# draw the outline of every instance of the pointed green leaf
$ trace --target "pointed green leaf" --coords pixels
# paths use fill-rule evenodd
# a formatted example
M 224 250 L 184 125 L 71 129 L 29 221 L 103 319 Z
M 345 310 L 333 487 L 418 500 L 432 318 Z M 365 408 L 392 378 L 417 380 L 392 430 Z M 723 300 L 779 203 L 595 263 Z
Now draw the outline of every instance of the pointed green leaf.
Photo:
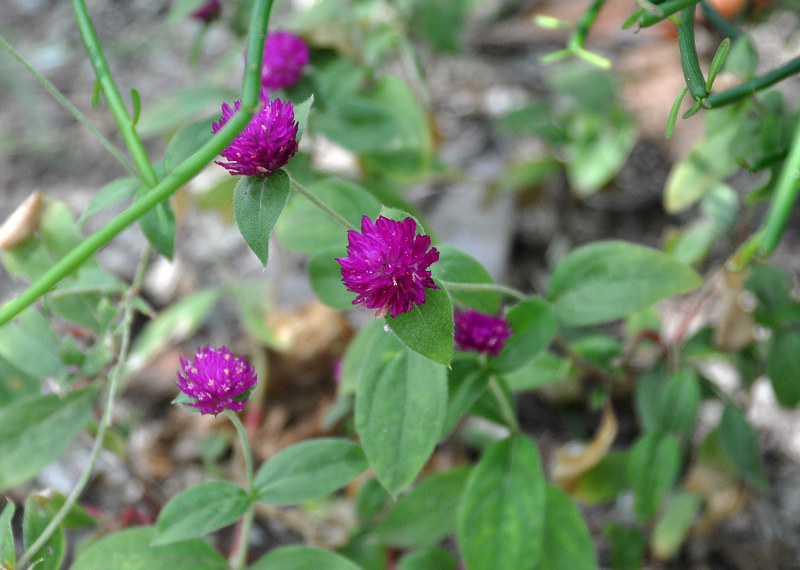
M 436 245 L 440 255 L 439 260 L 430 267 L 432 274 L 435 278 L 450 282 L 471 284 L 475 283 L 492 284 L 492 279 L 487 270 L 476 260 L 466 253 L 454 247 L 447 245 Z M 460 291 L 454 288 L 451 292 L 454 300 L 469 306 L 484 313 L 495 315 L 500 311 L 500 301 L 499 296 L 495 291 L 476 292 Z
M 345 247 L 341 246 L 325 250 L 310 258 L 307 267 L 312 288 L 320 301 L 333 308 L 344 310 L 352 308 L 356 293 L 347 290 L 342 280 L 341 266 L 335 259 L 348 256 Z
M 448 365 L 452 357 L 454 328 L 453 319 L 453 310 L 449 295 L 443 288 L 437 289 L 426 288 L 425 292 L 426 298 L 424 305 L 414 305 L 409 312 L 400 314 L 394 318 L 387 316 L 385 320 L 390 328 L 405 345 L 425 357 L 435 362 Z
M 355 424 L 368 459 L 378 478 L 387 490 L 395 496 L 412 482 L 430 456 L 438 440 L 446 412 L 447 398 L 447 380 L 445 367 L 423 357 L 404 346 L 389 333 L 381 332 L 384 336 L 378 350 L 369 355 L 369 362 L 365 365 L 372 373 L 360 376 L 355 403 Z
M 237 485 L 222 481 L 213 481 L 200 484 L 183 491 L 168 502 L 159 514 L 156 526 L 156 533 L 151 545 L 164 545 L 191 538 L 196 538 L 233 523 L 245 513 L 250 505 L 250 501 L 245 490 Z
M 735 406 L 727 405 L 720 420 L 719 429 L 720 444 L 724 452 L 742 476 L 744 480 L 760 491 L 767 491 L 769 486 L 760 456 L 756 433 L 752 426 Z
M 62 399 L 55 395 L 35 396 L 19 400 L 14 405 L 0 408 L 0 490 L 7 489 L 25 481 L 37 473 L 50 462 L 59 457 L 89 420 L 96 387 L 91 387 L 70 393 Z
M 544 570 L 593 570 L 598 567 L 595 555 L 595 550 L 591 535 L 582 516 L 570 497 L 565 492 L 551 484 L 546 484 L 546 508 L 542 556 L 537 569 Z
M 458 528 L 458 538 L 464 562 L 470 570 L 516 570 L 533 567 L 542 556 L 545 525 L 545 480 L 538 452 L 534 444 L 525 436 L 515 435 L 496 443 L 488 449 L 473 470 L 463 495 L 459 513 Z
M 175 215 L 170 203 L 169 199 L 165 199 L 150 210 L 139 219 L 139 225 L 150 243 L 157 252 L 169 259 L 173 256 L 176 227 L 176 222 Z M 136 194 L 138 200 L 151 190 L 143 186 Z
M 14 538 L 11 525 L 15 510 L 15 503 L 7 499 L 7 503 L 0 515 L 0 568 L 11 570 L 15 568 L 16 563 L 15 546 Z
M 556 323 L 551 306 L 544 300 L 537 297 L 532 297 L 517 304 L 508 311 L 505 316 L 512 330 L 512 335 L 508 340 L 498 356 L 489 358 L 489 366 L 491 370 L 499 372 L 509 372 L 522 366 L 547 348 L 555 335 L 556 329 Z
M 36 495 L 30 495 L 25 503 L 23 525 L 23 536 L 25 545 L 28 549 L 41 534 L 54 516 L 40 501 L 43 497 Z M 42 570 L 59 570 L 65 554 L 66 540 L 63 525 L 58 525 L 57 529 L 44 544 L 33 555 L 32 560 L 37 561 L 36 568 Z
M 459 503 L 471 469 L 467 467 L 461 467 L 427 477 L 396 502 L 389 513 L 374 529 L 372 533 L 379 542 L 402 548 L 418 548 L 435 545 L 441 540 L 455 531 L 457 520 L 456 516 Z
M 393 355 L 398 345 L 397 340 L 392 334 L 387 334 L 384 329 L 385 325 L 384 321 L 376 319 L 371 321 L 360 330 L 352 340 L 346 351 L 342 368 L 342 382 L 338 391 L 343 394 L 353 393 L 363 378 L 379 374 L 381 369 Z M 385 360 L 373 357 L 377 354 L 387 355 Z
M 268 258 L 268 245 L 270 234 L 276 223 L 288 199 L 290 188 L 289 178 L 285 171 L 279 170 L 266 178 L 242 177 L 234 191 L 234 215 L 240 231 L 246 242 L 257 256 L 266 268 Z
M 699 286 L 703 282 L 694 270 L 663 252 L 635 244 L 619 241 L 602 241 L 579 247 L 568 254 L 556 267 L 551 277 L 546 296 L 553 306 L 557 320 L 568 326 L 582 326 L 602 323 L 630 315 L 668 297 L 686 292 Z
M 70 570 L 95 570 L 102 569 L 125 570 L 230 570 L 227 561 L 202 539 L 193 539 L 161 546 L 150 546 L 156 532 L 153 527 L 136 527 L 115 532 L 81 550 Z
M 320 438 L 299 443 L 283 450 L 267 461 L 257 472 L 254 483 L 259 501 L 274 505 L 283 505 L 296 503 L 331 493 L 348 484 L 368 467 L 362 447 L 352 441 L 340 439 Z
M 317 548 L 298 546 L 289 546 L 276 549 L 266 555 L 250 566 L 248 570 L 360 570 L 359 566 L 339 554 Z
M 800 332 L 789 329 L 778 329 L 773 331 L 773 339 L 767 366 L 767 372 L 777 399 L 780 404 L 787 408 L 794 408 L 800 401 L 800 377 L 797 373 L 797 357 L 800 352 Z
M 671 498 L 656 524 L 652 534 L 651 543 L 653 552 L 659 560 L 667 560 L 673 557 L 678 551 L 689 533 L 703 503 L 702 497 L 685 491 L 680 491 Z
M 661 507 L 665 496 L 675 483 L 678 476 L 681 464 L 680 447 L 676 438 L 671 435 L 661 435 L 657 433 L 650 433 L 641 437 L 634 446 L 630 453 L 628 463 L 628 474 L 635 493 L 634 509 L 640 521 L 645 522 L 649 521 Z
M 301 140 L 307 125 L 309 112 L 314 102 L 314 95 L 312 94 L 304 101 L 295 105 L 294 106 L 294 114 L 295 120 L 298 124 L 298 130 L 296 138 L 298 144 Z

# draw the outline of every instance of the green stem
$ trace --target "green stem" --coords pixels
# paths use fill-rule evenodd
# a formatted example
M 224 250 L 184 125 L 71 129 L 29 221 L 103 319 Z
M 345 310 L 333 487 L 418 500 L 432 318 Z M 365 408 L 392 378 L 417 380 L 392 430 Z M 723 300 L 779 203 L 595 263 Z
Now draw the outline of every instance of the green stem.
M 795 132 L 788 156 L 784 163 L 776 185 L 775 193 L 764 226 L 764 232 L 761 244 L 761 252 L 765 255 L 770 256 L 777 246 L 785 229 L 790 213 L 800 190 L 800 123 L 795 128 Z
M 732 41 L 736 39 L 742 34 L 735 26 L 731 24 L 729 20 L 720 14 L 713 6 L 706 2 L 701 2 L 701 8 L 709 22 L 721 32 L 723 36 L 729 37 Z
M 681 21 L 678 30 L 679 47 L 682 67 L 686 82 L 690 93 L 695 100 L 701 100 L 706 98 L 708 94 L 705 88 L 706 81 L 701 71 L 697 54 L 694 34 L 695 8 L 694 3 L 690 6 L 682 9 L 680 16 Z
M 240 530 L 239 542 L 231 553 L 231 564 L 235 570 L 240 570 L 244 568 L 248 546 L 250 532 L 254 516 L 256 490 L 254 483 L 254 474 L 252 452 L 247 433 L 241 421 L 237 415 L 227 408 L 224 412 L 235 428 L 239 437 L 242 448 L 245 464 L 248 492 L 251 499 L 251 503 L 244 516 Z
M 588 34 L 606 0 L 594 0 L 588 10 L 582 16 L 568 42 L 568 48 L 574 51 L 582 49 Z
M 51 83 L 23 58 L 7 41 L 1 34 L 0 37 L 0 44 L 8 51 L 10 55 L 26 68 L 31 75 L 64 107 L 85 127 L 89 130 L 94 137 L 134 176 L 139 177 L 137 170 L 116 146 L 98 130 L 82 112 L 78 109 Z
M 529 297 L 521 292 L 513 288 L 492 283 L 464 283 L 441 280 L 439 281 L 449 290 L 469 292 L 495 292 L 509 296 L 521 301 L 525 300 Z
M 91 62 L 109 107 L 145 184 L 150 188 L 154 187 L 158 182 L 158 178 L 135 128 L 134 123 L 126 108 L 110 72 L 85 4 L 84 0 L 72 0 L 73 9 L 79 30 Z
M 215 136 L 146 194 L 113 219 L 105 226 L 84 240 L 61 259 L 16 298 L 0 307 L 0 325 L 7 322 L 46 293 L 64 277 L 72 272 L 87 259 L 122 231 L 160 202 L 167 198 L 194 176 L 220 153 L 250 121 L 259 102 L 260 86 L 260 68 L 263 56 L 263 48 L 272 0 L 257 0 L 251 23 L 248 63 L 244 79 L 241 108 Z
M 701 0 L 672 0 L 658 4 L 659 14 L 644 11 L 640 11 L 644 14 L 640 18 L 638 23 L 640 28 L 644 28 L 654 25 L 667 18 L 673 14 L 690 7 L 693 9 Z M 683 15 L 681 17 L 681 24 L 684 20 Z
M 32 545 L 24 552 L 18 562 L 18 566 L 22 568 L 30 561 L 31 557 L 39 551 L 49 539 L 67 515 L 88 483 L 103 445 L 107 428 L 111 426 L 115 401 L 122 370 L 125 366 L 130 346 L 131 328 L 133 320 L 134 308 L 133 300 L 137 295 L 144 277 L 150 252 L 150 247 L 146 246 L 141 258 L 131 285 L 126 292 L 124 302 L 125 307 L 121 324 L 122 334 L 117 361 L 110 375 L 106 406 L 102 419 L 99 423 L 98 428 L 88 462 L 79 479 L 62 506 Z
M 707 98 L 707 102 L 714 108 L 727 105 L 752 95 L 759 91 L 767 88 L 794 74 L 800 72 L 800 56 L 790 61 L 781 67 L 737 86 L 711 95 Z
M 291 188 L 298 192 L 319 208 L 336 222 L 348 230 L 358 231 L 358 228 L 352 224 L 327 204 L 300 184 L 294 178 L 290 177 L 290 182 Z
M 505 393 L 500 386 L 496 376 L 492 375 L 489 379 L 488 385 L 489 389 L 497 401 L 500 407 L 500 411 L 503 418 L 514 433 L 518 433 L 520 431 L 520 427 L 518 421 L 511 405 Z

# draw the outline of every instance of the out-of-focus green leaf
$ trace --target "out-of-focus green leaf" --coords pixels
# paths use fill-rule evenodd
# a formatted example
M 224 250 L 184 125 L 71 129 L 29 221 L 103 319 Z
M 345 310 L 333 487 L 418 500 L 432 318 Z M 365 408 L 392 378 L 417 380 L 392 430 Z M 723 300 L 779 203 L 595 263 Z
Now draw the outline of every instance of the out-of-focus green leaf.
M 542 556 L 537 569 L 546 570 L 594 570 L 597 566 L 593 541 L 583 518 L 575 505 L 568 495 L 558 488 L 551 484 L 546 484 L 546 507 Z
M 53 518 L 53 514 L 40 502 L 40 496 L 35 494 L 29 496 L 25 503 L 23 525 L 23 537 L 26 548 L 30 548 L 33 543 L 41 534 Z M 32 559 L 37 561 L 36 567 L 45 570 L 58 570 L 61 566 L 66 550 L 66 539 L 63 525 L 58 525 L 55 531 L 45 543 L 33 555 Z
M 769 485 L 760 456 L 757 437 L 754 429 L 735 406 L 729 404 L 725 408 L 719 426 L 719 436 L 721 446 L 725 454 L 735 467 L 744 480 L 760 491 L 767 492 Z
M 248 570 L 361 570 L 359 566 L 339 554 L 317 548 L 298 546 L 288 546 L 275 549 L 250 566 Z

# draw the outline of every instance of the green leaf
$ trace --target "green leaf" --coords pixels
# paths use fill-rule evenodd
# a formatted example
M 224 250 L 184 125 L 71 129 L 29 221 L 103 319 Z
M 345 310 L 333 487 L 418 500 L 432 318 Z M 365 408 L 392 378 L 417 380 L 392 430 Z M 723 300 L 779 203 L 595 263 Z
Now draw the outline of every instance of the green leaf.
M 578 509 L 568 495 L 557 487 L 551 484 L 546 484 L 546 509 L 542 555 L 539 563 L 536 568 L 542 570 L 592 570 L 598 567 L 595 555 L 595 550 L 591 535 Z
M 556 267 L 549 282 L 547 298 L 552 303 L 557 320 L 568 326 L 582 326 L 602 323 L 630 315 L 668 297 L 686 292 L 699 286 L 703 282 L 694 270 L 662 252 L 635 244 L 619 241 L 603 241 L 579 247 L 568 254 Z
M 40 503 L 41 495 L 30 495 L 25 503 L 23 525 L 23 535 L 25 547 L 29 548 L 42 533 L 53 517 L 52 513 Z M 62 525 L 58 525 L 57 529 L 44 544 L 33 555 L 31 559 L 37 561 L 36 568 L 43 570 L 59 570 L 65 554 L 66 544 L 65 532 Z
M 489 380 L 486 370 L 476 362 L 474 358 L 454 359 L 448 374 L 448 392 L 447 411 L 440 439 L 447 437 L 455 428 L 464 413 L 468 411 L 475 402 L 487 388 Z
M 544 352 L 536 356 L 525 365 L 509 373 L 502 375 L 510 389 L 515 392 L 531 390 L 569 378 L 573 366 L 568 359 L 557 356 L 549 352 Z
M 430 547 L 429 548 L 408 554 L 401 558 L 397 566 L 397 570 L 457 570 L 458 562 L 450 553 L 440 548 Z
M 266 268 L 268 257 L 268 245 L 270 234 L 287 202 L 290 189 L 289 177 L 284 170 L 278 170 L 267 178 L 243 177 L 237 185 L 234 191 L 234 215 L 240 231 L 246 242 L 257 256 Z
M 159 514 L 156 526 L 156 533 L 151 545 L 163 545 L 201 536 L 233 523 L 243 515 L 251 504 L 246 491 L 237 485 L 221 481 L 213 481 L 199 484 L 184 491 L 170 500 Z
M 767 365 L 767 372 L 777 399 L 781 405 L 787 408 L 794 408 L 800 401 L 800 378 L 797 373 L 797 357 L 800 352 L 800 332 L 788 329 L 778 329 L 773 331 L 773 338 Z
M 183 162 L 213 138 L 212 118 L 206 118 L 191 123 L 180 129 L 170 140 L 165 151 L 164 158 L 164 168 L 167 173 L 171 173 Z
M 268 461 L 259 469 L 255 477 L 255 484 L 258 500 L 273 505 L 285 505 L 300 502 L 330 493 L 346 485 L 369 467 L 361 447 L 356 443 L 348 440 L 321 438 L 299 443 L 283 450 Z
M 62 522 L 65 529 L 86 528 L 84 527 L 94 526 L 97 522 L 85 509 L 78 504 L 73 504 L 68 511 Z M 53 517 L 63 506 L 66 502 L 66 497 L 59 493 L 49 493 L 46 495 L 38 495 L 37 498 L 41 505 L 47 509 Z
M 664 388 L 660 403 L 659 423 L 663 431 L 679 435 L 683 434 L 690 435 L 700 403 L 701 395 L 699 380 L 695 372 L 690 369 L 683 369 L 672 376 L 667 382 Z
M 30 308 L 21 314 L 17 320 L 0 327 L 0 356 L 7 360 L 11 365 L 26 373 L 38 378 L 62 378 L 66 376 L 66 369 L 58 353 L 59 341 L 46 319 L 35 308 Z
M 299 144 L 301 140 L 307 125 L 309 112 L 314 102 L 314 96 L 312 93 L 306 100 L 293 106 L 295 120 L 298 124 L 298 130 L 296 140 Z
M 96 570 L 100 569 L 127 570 L 229 570 L 230 567 L 225 559 L 201 539 L 193 539 L 161 546 L 150 546 L 155 536 L 155 529 L 151 527 L 136 527 L 116 532 L 82 549 L 69 570 Z
M 359 489 L 356 499 L 355 509 L 359 520 L 363 526 L 371 522 L 380 514 L 390 497 L 389 495 L 377 479 L 371 478 L 364 482 Z
M 191 336 L 205 320 L 217 304 L 221 293 L 216 289 L 208 289 L 197 292 L 178 301 L 162 312 L 153 320 L 148 323 L 137 337 L 133 345 L 126 372 L 138 369 L 142 367 L 169 347 Z
M 465 565 L 472 570 L 517 570 L 534 566 L 542 556 L 545 525 L 545 480 L 536 446 L 526 437 L 521 435 L 514 435 L 492 445 L 478 462 L 469 478 L 460 507 L 458 525 L 458 538 Z
M 170 203 L 169 199 L 165 199 L 150 210 L 139 219 L 139 225 L 150 243 L 157 252 L 171 260 L 173 255 L 176 227 L 175 215 Z M 136 194 L 136 200 L 140 199 L 151 190 L 143 186 Z
M 471 469 L 467 467 L 461 467 L 427 477 L 408 493 L 397 501 L 390 512 L 373 530 L 372 534 L 379 542 L 401 548 L 420 548 L 434 545 L 456 530 L 458 506 Z
M 141 109 L 141 100 L 139 92 L 135 88 L 131 88 L 131 95 L 132 104 L 131 123 L 134 128 L 138 121 L 140 115 Z
M 25 481 L 36 474 L 46 465 L 57 458 L 67 449 L 74 438 L 87 423 L 91 414 L 93 398 L 96 391 L 94 386 L 73 392 L 61 399 L 54 395 L 34 396 L 17 401 L 14 405 L 0 408 L 0 490 L 13 487 Z
M 687 536 L 702 505 L 703 500 L 700 496 L 681 490 L 670 499 L 664 511 L 656 523 L 651 540 L 651 544 L 654 555 L 660 560 L 669 560 L 677 553 Z
M 16 564 L 15 545 L 11 524 L 15 510 L 15 503 L 7 498 L 7 503 L 0 515 L 0 567 L 10 570 L 14 569 Z
M 303 197 L 296 195 L 288 204 L 276 227 L 278 237 L 287 248 L 312 256 L 340 245 L 343 251 L 348 242 L 346 230 L 316 206 Z M 332 179 L 326 179 L 309 186 L 308 191 L 321 200 L 355 226 L 360 228 L 363 215 L 375 220 L 380 210 L 382 204 L 364 188 L 347 181 Z
M 355 407 L 355 424 L 367 457 L 379 480 L 394 497 L 412 482 L 431 454 L 437 442 L 445 416 L 447 401 L 447 380 L 445 367 L 423 357 L 408 349 L 390 334 L 383 333 L 384 338 L 375 344 L 376 349 L 368 355 L 368 362 L 364 363 L 357 389 Z
M 634 510 L 640 521 L 645 522 L 649 521 L 661 507 L 664 498 L 675 483 L 680 469 L 681 460 L 679 443 L 673 435 L 660 435 L 656 433 L 647 433 L 639 439 L 630 452 L 628 463 L 628 473 L 635 495 Z
M 627 472 L 628 459 L 629 453 L 625 452 L 612 452 L 602 458 L 600 462 L 580 477 L 571 492 L 574 497 L 591 504 L 598 504 L 612 501 L 622 492 L 631 486 Z
M 490 357 L 488 361 L 490 369 L 499 372 L 508 372 L 520 367 L 547 348 L 555 335 L 556 324 L 551 307 L 546 301 L 537 297 L 532 297 L 517 304 L 508 311 L 505 316 L 512 329 L 512 334 L 503 349 L 497 357 Z
M 77 224 L 82 225 L 90 218 L 99 212 L 114 204 L 133 197 L 142 186 L 142 182 L 138 179 L 133 177 L 123 177 L 110 182 L 97 191 L 92 198 L 87 208 L 78 220 Z
M 422 306 L 414 304 L 409 312 L 400 314 L 394 318 L 388 316 L 384 319 L 389 327 L 405 345 L 426 358 L 441 364 L 449 365 L 453 352 L 454 336 L 453 310 L 449 295 L 443 288 L 437 289 L 425 288 L 426 301 Z
M 310 259 L 307 267 L 312 288 L 320 301 L 333 308 L 343 310 L 353 308 L 353 301 L 357 294 L 347 290 L 342 280 L 341 266 L 336 259 L 346 257 L 346 251 L 344 247 L 335 247 L 318 253 Z
M 745 480 L 759 491 L 766 492 L 769 486 L 760 457 L 758 441 L 755 431 L 751 425 L 734 405 L 727 405 L 720 420 L 719 429 L 720 444 L 725 454 Z
M 317 548 L 298 546 L 289 546 L 275 549 L 250 566 L 248 570 L 360 570 L 359 566 L 339 554 Z
M 433 277 L 442 280 L 457 283 L 493 284 L 492 279 L 487 270 L 476 260 L 464 252 L 452 246 L 446 245 L 436 245 L 440 255 L 439 260 L 430 267 Z M 475 292 L 470 292 L 453 289 L 451 293 L 454 300 L 469 306 L 484 313 L 495 315 L 500 311 L 500 301 L 499 296 L 495 291 Z
M 145 138 L 170 132 L 188 122 L 195 120 L 200 117 L 215 113 L 221 117 L 220 104 L 224 101 L 231 101 L 238 97 L 238 92 L 218 85 L 204 85 L 200 84 L 182 88 L 163 98 L 153 105 L 148 105 L 144 110 L 138 124 L 137 130 L 141 136 Z M 212 129 L 212 125 L 210 121 L 207 128 Z
M 717 184 L 739 169 L 734 156 L 730 151 L 730 147 L 739 132 L 739 126 L 734 122 L 727 127 L 713 132 L 699 142 L 685 158 L 673 166 L 667 179 L 664 192 L 664 208 L 670 213 L 682 212 L 693 205 Z
M 385 323 L 381 320 L 376 319 L 371 321 L 358 332 L 349 345 L 346 351 L 342 368 L 342 382 L 339 388 L 340 394 L 346 394 L 355 392 L 356 388 L 361 382 L 363 378 L 373 376 L 380 373 L 381 368 L 391 359 L 395 352 L 399 350 L 397 339 L 384 331 Z M 386 361 L 374 356 L 379 354 L 385 355 Z

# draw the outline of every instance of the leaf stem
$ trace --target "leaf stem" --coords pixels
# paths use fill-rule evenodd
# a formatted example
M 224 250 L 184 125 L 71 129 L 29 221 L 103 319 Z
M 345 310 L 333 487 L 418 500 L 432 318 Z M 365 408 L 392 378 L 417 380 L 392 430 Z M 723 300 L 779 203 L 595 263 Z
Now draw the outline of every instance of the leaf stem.
M 84 0 L 72 0 L 74 14 L 79 31 L 105 98 L 144 182 L 150 189 L 158 184 L 158 178 L 142 142 L 136 131 L 134 123 L 126 108 L 110 72 L 97 36 L 88 13 Z
M 76 120 L 89 130 L 94 137 L 134 176 L 138 178 L 139 174 L 134 166 L 112 142 L 102 134 L 80 110 L 74 105 L 46 78 L 41 74 L 16 51 L 0 33 L 0 44 L 8 51 L 10 55 L 26 68 L 29 73 L 63 106 L 71 113 Z
M 134 298 L 138 295 L 149 259 L 150 249 L 148 244 L 142 255 L 132 282 L 125 294 L 124 303 L 125 307 L 121 324 L 122 335 L 116 364 L 109 375 L 107 401 L 102 419 L 99 423 L 92 449 L 87 463 L 78 481 L 61 507 L 39 536 L 23 554 L 18 562 L 20 568 L 24 567 L 30 560 L 32 556 L 40 550 L 56 530 L 76 502 L 88 483 L 103 445 L 107 428 L 111 426 L 114 406 L 122 370 L 125 366 L 129 350 L 134 310 Z
M 800 191 L 800 123 L 796 127 L 789 153 L 784 163 L 776 185 L 775 192 L 764 225 L 764 231 L 760 249 L 763 254 L 767 256 L 771 255 L 777 246 L 784 232 L 790 213 Z
M 245 513 L 239 532 L 240 531 L 238 543 L 231 553 L 231 558 L 230 562 L 235 570 L 240 570 L 244 568 L 246 560 L 250 532 L 254 516 L 255 504 L 255 496 L 256 492 L 254 482 L 254 474 L 252 452 L 247 433 L 240 419 L 233 411 L 226 409 L 224 412 L 235 428 L 239 437 L 242 448 L 245 464 L 248 492 L 252 502 Z
M 800 71 L 800 57 L 796 57 L 782 66 L 761 76 L 726 90 L 710 95 L 707 99 L 708 104 L 713 108 L 730 104 L 752 95 L 759 91 L 767 88 Z
M 667 18 L 673 14 L 685 9 L 690 8 L 694 11 L 694 6 L 702 0 L 669 0 L 669 1 L 657 4 L 658 13 L 644 11 L 640 10 L 642 15 L 638 21 L 639 27 L 644 28 L 654 25 Z M 684 20 L 681 15 L 681 24 Z
M 513 433 L 519 433 L 520 427 L 515 414 L 506 394 L 501 388 L 495 375 L 490 375 L 488 385 L 489 389 L 499 405 L 501 414 Z
M 216 135 L 146 194 L 96 232 L 75 247 L 16 298 L 0 307 L 0 325 L 7 322 L 46 293 L 64 277 L 69 274 L 118 234 L 192 178 L 227 146 L 250 121 L 259 102 L 260 86 L 260 69 L 263 56 L 263 48 L 272 0 L 256 0 L 251 23 L 247 70 L 244 78 L 241 108 Z
M 351 223 L 326 203 L 303 186 L 290 176 L 290 187 L 306 198 L 330 217 L 336 222 L 341 225 L 347 230 L 358 231 L 358 228 Z
M 529 296 L 513 288 L 492 283 L 464 283 L 441 280 L 439 280 L 447 289 L 468 292 L 495 292 L 509 296 L 521 301 L 526 300 Z

